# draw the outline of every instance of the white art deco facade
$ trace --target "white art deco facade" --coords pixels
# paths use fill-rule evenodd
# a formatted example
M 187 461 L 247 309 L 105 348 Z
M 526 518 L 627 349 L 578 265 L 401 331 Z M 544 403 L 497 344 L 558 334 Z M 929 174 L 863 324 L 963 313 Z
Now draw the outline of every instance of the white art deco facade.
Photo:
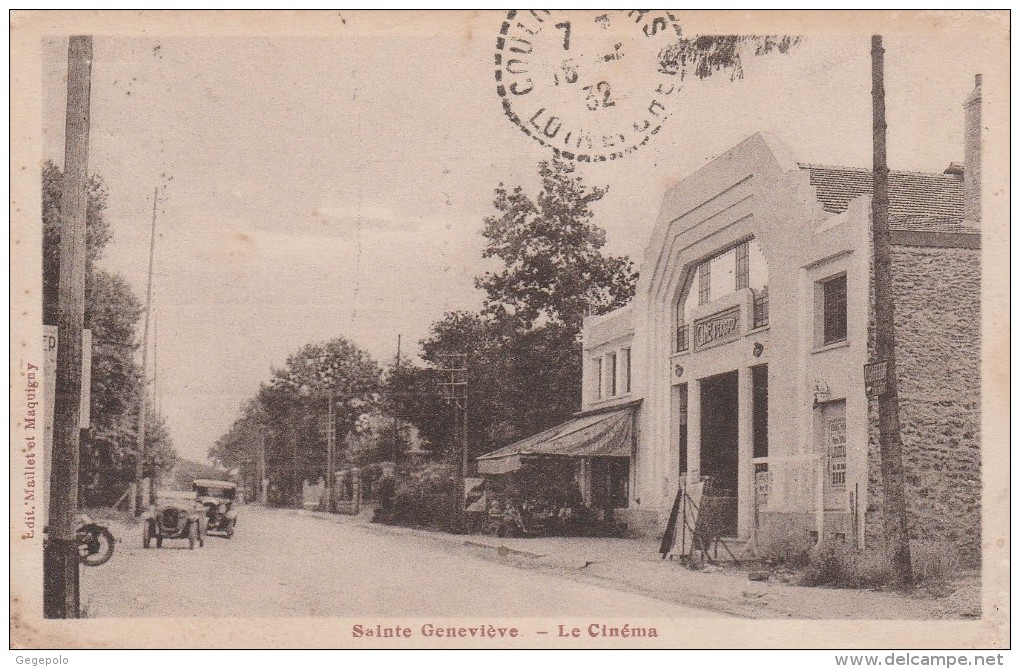
M 634 414 L 634 430 L 625 481 L 627 504 L 617 512 L 642 534 L 660 534 L 681 482 L 708 479 L 728 510 L 726 536 L 749 540 L 766 528 L 865 543 L 877 541 L 881 507 L 876 406 L 865 393 L 864 367 L 873 357 L 870 196 L 871 176 L 868 170 L 799 164 L 775 140 L 757 133 L 667 191 L 643 260 L 635 298 L 629 306 L 584 322 L 583 415 L 612 414 L 615 406 Z M 966 179 L 962 165 L 954 163 L 942 174 L 893 172 L 890 177 L 899 367 L 912 531 L 916 537 L 945 539 L 965 545 L 980 536 L 979 360 L 980 250 L 980 191 L 976 179 Z M 979 87 L 968 102 L 968 164 L 978 165 Z

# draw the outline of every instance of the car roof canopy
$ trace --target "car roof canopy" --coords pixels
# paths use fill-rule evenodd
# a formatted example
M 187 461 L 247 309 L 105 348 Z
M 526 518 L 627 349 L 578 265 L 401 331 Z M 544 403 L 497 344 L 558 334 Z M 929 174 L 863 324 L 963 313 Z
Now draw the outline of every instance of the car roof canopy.
M 235 489 L 238 485 L 232 482 L 219 480 L 203 479 L 198 479 L 193 482 L 193 486 L 200 487 L 214 488 Z
M 195 500 L 195 491 L 166 490 L 160 490 L 156 496 L 158 500 Z

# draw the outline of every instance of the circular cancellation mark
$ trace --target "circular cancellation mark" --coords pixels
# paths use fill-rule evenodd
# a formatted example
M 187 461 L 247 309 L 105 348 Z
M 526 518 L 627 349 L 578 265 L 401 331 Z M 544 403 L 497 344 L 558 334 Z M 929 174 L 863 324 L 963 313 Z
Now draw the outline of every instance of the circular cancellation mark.
M 628 155 L 649 141 L 673 111 L 680 80 L 676 56 L 680 31 L 672 15 L 665 11 L 630 10 L 589 12 L 536 10 L 524 11 L 510 10 L 501 27 L 495 57 L 497 89 L 506 115 L 527 135 L 567 159 L 583 162 L 612 160 Z

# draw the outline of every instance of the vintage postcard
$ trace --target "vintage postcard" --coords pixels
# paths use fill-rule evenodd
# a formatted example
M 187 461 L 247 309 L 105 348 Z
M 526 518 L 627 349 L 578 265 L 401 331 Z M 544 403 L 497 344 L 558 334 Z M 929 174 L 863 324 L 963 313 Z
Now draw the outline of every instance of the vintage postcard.
M 1008 408 L 1009 14 L 1005 11 L 689 11 L 635 10 L 162 12 L 18 11 L 11 15 L 11 646 L 17 648 L 1002 648 L 1009 645 Z

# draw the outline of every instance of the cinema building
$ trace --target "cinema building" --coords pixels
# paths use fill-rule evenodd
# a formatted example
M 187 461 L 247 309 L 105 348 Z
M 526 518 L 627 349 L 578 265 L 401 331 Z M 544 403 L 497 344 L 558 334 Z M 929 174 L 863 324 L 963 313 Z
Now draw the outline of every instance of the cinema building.
M 660 536 L 681 482 L 710 479 L 713 490 L 730 505 L 725 536 L 748 541 L 768 530 L 845 539 L 864 546 L 878 541 L 881 531 L 881 484 L 876 401 L 865 393 L 865 365 L 874 360 L 870 170 L 797 163 L 773 138 L 757 133 L 667 191 L 643 258 L 636 295 L 629 306 L 584 321 L 583 409 L 573 421 L 528 441 L 530 453 L 557 452 L 577 458 L 579 477 L 589 496 L 602 491 L 635 533 Z M 979 167 L 980 87 L 967 100 L 965 166 L 954 162 L 942 173 L 891 172 L 890 191 L 898 367 L 909 520 L 914 538 L 955 543 L 972 555 L 980 545 L 980 210 Z

